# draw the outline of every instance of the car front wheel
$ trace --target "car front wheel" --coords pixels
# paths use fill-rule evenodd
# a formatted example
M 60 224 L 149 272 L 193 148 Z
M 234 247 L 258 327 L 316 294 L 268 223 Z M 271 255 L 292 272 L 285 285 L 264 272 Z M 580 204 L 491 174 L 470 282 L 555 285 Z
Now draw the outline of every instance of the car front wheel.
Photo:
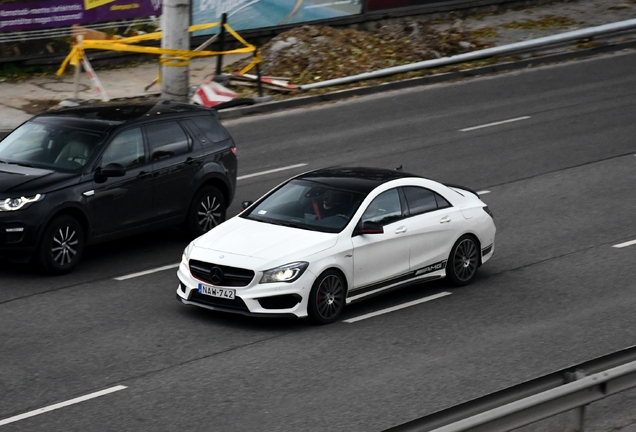
M 46 228 L 44 232 L 37 256 L 40 269 L 45 273 L 58 275 L 68 273 L 77 265 L 81 258 L 84 248 L 85 238 L 83 229 L 80 223 L 73 217 L 67 215 L 63 215 L 53 219 Z
M 193 237 L 197 237 L 207 232 L 224 221 L 226 217 L 226 204 L 222 193 L 217 188 L 210 186 L 206 186 L 197 192 L 191 204 L 188 215 L 187 224 L 188 231 Z
M 317 324 L 328 324 L 337 320 L 345 306 L 345 297 L 346 289 L 344 280 L 341 274 L 333 270 L 327 270 L 320 275 L 313 284 L 309 297 L 308 314 L 311 320 Z
M 479 264 L 479 254 L 480 250 L 476 241 L 473 237 L 467 235 L 460 238 L 453 247 L 447 263 L 447 275 L 454 286 L 463 286 L 467 285 L 473 280 L 476 275 Z

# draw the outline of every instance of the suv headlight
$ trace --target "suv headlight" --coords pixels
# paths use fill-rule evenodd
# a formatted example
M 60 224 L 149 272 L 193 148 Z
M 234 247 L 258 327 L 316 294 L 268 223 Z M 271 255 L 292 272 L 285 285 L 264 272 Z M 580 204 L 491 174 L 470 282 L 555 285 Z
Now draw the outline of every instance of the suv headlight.
M 282 266 L 264 271 L 260 283 L 293 282 L 301 276 L 307 268 L 309 264 L 308 262 L 296 262 L 288 264 Z
M 35 202 L 41 201 L 45 196 L 45 194 L 37 194 L 31 197 L 9 198 L 4 199 L 0 201 L 0 211 L 14 211 L 19 210 Z

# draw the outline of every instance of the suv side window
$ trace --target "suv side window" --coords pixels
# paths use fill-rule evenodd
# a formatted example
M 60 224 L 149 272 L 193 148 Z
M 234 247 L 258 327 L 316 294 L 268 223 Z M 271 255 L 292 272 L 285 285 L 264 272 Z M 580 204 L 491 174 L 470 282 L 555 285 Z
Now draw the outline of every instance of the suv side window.
M 385 225 L 392 223 L 403 218 L 403 214 L 398 189 L 392 189 L 379 194 L 369 205 L 362 217 L 362 222 L 370 221 L 379 223 Z
M 117 163 L 122 165 L 127 168 L 135 167 L 143 163 L 145 159 L 145 152 L 142 132 L 140 128 L 132 128 L 124 131 L 118 134 L 110 143 L 102 156 L 102 167 L 112 163 Z
M 410 215 L 416 215 L 443 208 L 450 207 L 450 203 L 438 194 L 425 188 L 409 186 L 403 188 L 406 200 L 408 204 Z
M 201 116 L 193 117 L 190 119 L 198 128 L 205 136 L 209 141 L 214 142 L 220 142 L 228 139 L 231 137 L 227 131 L 215 117 L 209 115 L 207 116 Z
M 147 136 L 151 151 L 151 160 L 155 160 L 161 158 L 175 156 L 189 152 L 191 147 L 191 142 L 189 137 L 181 126 L 175 121 L 165 122 L 147 125 L 146 130 Z

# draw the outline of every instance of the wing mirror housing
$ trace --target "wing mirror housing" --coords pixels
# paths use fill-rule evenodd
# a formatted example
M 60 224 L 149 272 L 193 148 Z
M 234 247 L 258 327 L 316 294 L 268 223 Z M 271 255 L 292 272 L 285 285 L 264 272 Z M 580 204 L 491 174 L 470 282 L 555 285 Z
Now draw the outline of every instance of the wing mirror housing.
M 123 165 L 116 163 L 110 163 L 102 168 L 98 168 L 95 172 L 94 179 L 98 182 L 104 182 L 107 178 L 114 177 L 123 177 L 126 173 L 126 169 Z
M 364 221 L 360 226 L 360 223 L 354 232 L 354 235 L 381 234 L 385 233 L 383 227 L 380 223 L 369 221 Z

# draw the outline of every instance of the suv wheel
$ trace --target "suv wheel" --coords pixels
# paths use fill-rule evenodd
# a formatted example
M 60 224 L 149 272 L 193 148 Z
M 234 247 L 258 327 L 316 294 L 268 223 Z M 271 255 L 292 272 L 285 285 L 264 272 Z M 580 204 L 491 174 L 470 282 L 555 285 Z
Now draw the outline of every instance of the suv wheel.
M 64 274 L 69 272 L 77 265 L 81 258 L 84 248 L 85 238 L 83 229 L 80 223 L 73 217 L 66 215 L 62 215 L 52 220 L 46 228 L 44 232 L 37 256 L 38 263 L 42 271 L 48 274 Z
M 187 218 L 187 228 L 189 232 L 193 237 L 197 237 L 207 232 L 224 221 L 226 217 L 226 204 L 223 195 L 217 188 L 210 186 L 205 186 L 197 192 L 191 204 Z

